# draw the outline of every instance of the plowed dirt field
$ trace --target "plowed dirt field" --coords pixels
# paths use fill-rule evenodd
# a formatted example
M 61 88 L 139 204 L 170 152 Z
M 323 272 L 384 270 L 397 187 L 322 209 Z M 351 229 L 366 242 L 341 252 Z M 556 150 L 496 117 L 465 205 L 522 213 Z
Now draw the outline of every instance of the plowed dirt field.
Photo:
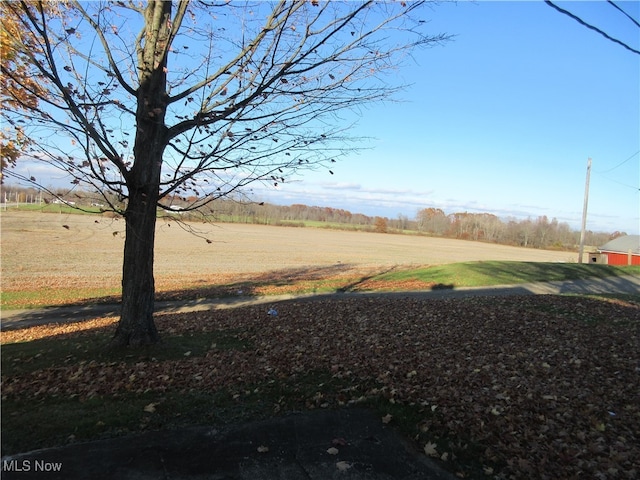
M 298 228 L 240 224 L 215 224 L 193 223 L 184 225 L 158 220 L 155 256 L 156 286 L 166 288 L 246 279 L 271 273 L 280 276 L 285 272 L 315 279 L 383 271 L 391 268 L 428 265 L 477 260 L 501 260 L 555 262 L 575 262 L 577 257 L 575 253 L 531 249 L 467 241 L 409 235 L 399 235 L 311 228 Z M 100 216 L 8 211 L 1 214 L 1 235 L 2 287 L 4 291 L 47 287 L 56 288 L 100 288 L 117 287 L 120 283 L 121 268 L 125 229 L 123 220 L 116 220 Z

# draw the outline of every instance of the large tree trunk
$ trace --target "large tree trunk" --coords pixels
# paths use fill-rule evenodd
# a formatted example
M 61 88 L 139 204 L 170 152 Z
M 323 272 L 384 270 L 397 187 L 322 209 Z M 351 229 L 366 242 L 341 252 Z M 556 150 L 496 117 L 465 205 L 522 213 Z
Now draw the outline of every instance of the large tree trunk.
M 158 333 L 153 319 L 155 290 L 154 275 L 154 248 L 158 198 L 162 157 L 166 143 L 166 129 L 162 124 L 151 121 L 139 121 L 135 149 L 136 163 L 127 182 L 129 193 L 128 203 L 125 213 L 126 233 L 123 264 L 121 317 L 112 344 L 116 346 L 137 346 L 157 343 L 159 339 Z
M 126 234 L 123 266 L 121 318 L 112 342 L 113 346 L 137 346 L 153 344 L 159 341 L 158 333 L 153 319 L 155 291 L 153 266 L 154 262 L 154 247 L 156 216 L 156 195 L 145 194 L 142 190 L 130 193 L 129 201 L 126 212 Z
M 136 133 L 134 148 L 135 161 L 126 178 L 128 193 L 128 203 L 125 213 L 126 233 L 123 268 L 121 317 L 111 345 L 117 346 L 137 346 L 158 343 L 159 337 L 153 318 L 155 290 L 153 269 L 155 230 L 163 154 L 168 142 L 168 130 L 164 123 L 167 105 L 166 82 L 166 57 L 171 26 L 171 14 L 172 2 L 150 0 L 145 11 L 144 43 L 138 53 L 140 86 L 137 92 Z
M 112 344 L 116 346 L 137 346 L 157 343 L 159 339 L 158 333 L 153 319 L 155 290 L 154 275 L 154 248 L 158 198 L 162 157 L 166 143 L 166 128 L 161 124 L 142 120 L 138 125 L 138 133 L 136 141 L 139 146 L 133 148 L 136 153 L 136 163 L 127 182 L 129 193 L 128 203 L 125 213 L 126 233 L 123 264 L 121 317 Z
M 137 346 L 158 343 L 159 337 L 153 318 L 155 290 L 154 275 L 154 248 L 157 207 L 163 153 L 167 142 L 166 127 L 151 117 L 147 116 L 138 123 L 135 151 L 136 162 L 127 180 L 129 195 L 127 207 L 125 212 L 126 234 L 123 265 L 121 317 L 112 344 L 116 346 Z M 161 103 L 164 99 L 164 94 L 157 96 L 156 102 L 143 102 L 154 104 Z

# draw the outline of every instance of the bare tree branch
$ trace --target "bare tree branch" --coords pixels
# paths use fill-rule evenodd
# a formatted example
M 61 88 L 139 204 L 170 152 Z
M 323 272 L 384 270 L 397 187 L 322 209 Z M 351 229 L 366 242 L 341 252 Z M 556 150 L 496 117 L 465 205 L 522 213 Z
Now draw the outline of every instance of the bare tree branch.
M 449 36 L 427 33 L 418 15 L 425 1 L 402 2 L 281 0 L 277 2 L 177 1 L 148 0 L 143 7 L 131 2 L 78 2 L 57 2 L 55 11 L 45 8 L 46 2 L 12 2 L 7 10 L 34 40 L 32 49 L 16 43 L 27 72 L 49 82 L 46 95 L 27 85 L 11 98 L 21 110 L 0 109 L 0 114 L 16 124 L 24 122 L 25 134 L 33 139 L 29 152 L 31 160 L 44 162 L 66 172 L 74 186 L 85 185 L 117 196 L 108 205 L 125 216 L 126 228 L 123 268 L 123 297 L 121 318 L 116 335 L 116 344 L 144 344 L 158 341 L 153 316 L 153 242 L 158 209 L 174 210 L 177 201 L 184 210 L 197 210 L 215 199 L 242 192 L 254 182 L 277 186 L 306 170 L 325 169 L 357 146 L 348 132 L 361 106 L 391 98 L 402 86 L 386 84 L 383 77 L 394 72 L 415 48 L 440 44 Z M 16 82 L 22 80 L 2 64 L 2 72 Z M 36 95 L 39 102 L 29 102 Z

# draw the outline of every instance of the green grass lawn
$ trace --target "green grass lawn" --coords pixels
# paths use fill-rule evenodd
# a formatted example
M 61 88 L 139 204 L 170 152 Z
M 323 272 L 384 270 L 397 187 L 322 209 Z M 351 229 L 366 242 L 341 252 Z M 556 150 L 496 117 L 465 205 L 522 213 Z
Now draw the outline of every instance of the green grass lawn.
M 4 310 L 45 308 L 53 306 L 80 304 L 105 303 L 106 302 L 113 303 L 118 302 L 121 294 L 121 288 L 85 288 L 51 289 L 44 288 L 40 289 L 4 292 L 0 292 L 0 303 Z
M 103 212 L 100 207 L 81 205 L 77 207 L 69 206 L 63 203 L 57 204 L 49 203 L 51 204 L 22 204 L 15 210 L 20 211 L 33 211 L 47 213 L 77 214 L 81 215 L 86 214 L 99 214 Z
M 467 262 L 434 266 L 416 269 L 395 271 L 380 275 L 374 280 L 400 281 L 413 279 L 456 287 L 492 286 L 536 282 L 572 280 L 583 278 L 600 278 L 623 275 L 640 274 L 640 266 L 615 266 L 569 263 L 519 262 L 495 261 L 482 261 L 478 262 Z
M 383 290 L 394 290 L 394 283 L 410 280 L 414 280 L 450 288 L 503 285 L 537 282 L 570 280 L 595 277 L 599 278 L 633 274 L 640 275 L 640 266 L 617 266 L 565 263 L 485 261 L 437 265 L 415 269 L 400 269 L 368 278 L 365 281 L 376 282 L 376 288 Z M 65 289 L 57 290 L 45 289 L 15 292 L 0 292 L 1 307 L 6 310 L 22 308 L 43 308 L 49 306 L 118 302 L 120 293 L 120 288 L 108 289 Z M 278 287 L 274 291 L 279 294 L 291 294 L 324 293 L 349 290 L 355 285 L 361 285 L 366 289 L 364 279 L 345 278 L 328 281 L 315 281 L 298 280 L 283 286 L 280 282 L 271 286 L 268 282 L 225 285 L 217 285 L 215 290 L 219 292 L 237 291 L 240 287 L 248 296 L 252 292 L 269 291 L 269 287 Z M 208 296 L 212 289 L 212 285 L 202 285 L 186 289 L 171 297 L 183 300 Z M 163 294 L 159 291 L 158 298 L 163 299 Z M 225 294 L 212 294 L 216 297 Z

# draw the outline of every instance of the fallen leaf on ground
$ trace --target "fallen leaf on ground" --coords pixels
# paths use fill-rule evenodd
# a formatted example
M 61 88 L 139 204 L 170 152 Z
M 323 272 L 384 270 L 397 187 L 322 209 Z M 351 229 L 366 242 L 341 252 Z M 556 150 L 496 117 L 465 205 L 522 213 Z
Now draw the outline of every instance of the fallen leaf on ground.
M 430 442 L 426 442 L 428 443 L 424 446 L 424 451 L 427 456 L 437 457 L 439 455 L 436 448 L 438 444 Z
M 435 299 L 371 297 L 278 302 L 278 316 L 265 321 L 265 305 L 199 312 L 157 315 L 156 325 L 168 337 L 233 332 L 233 337 L 251 348 L 224 349 L 219 347 L 204 354 L 194 350 L 186 358 L 179 349 L 178 358 L 130 363 L 70 358 L 29 369 L 38 352 L 27 357 L 13 356 L 3 347 L 2 396 L 16 405 L 36 403 L 63 396 L 81 399 L 132 395 L 199 392 L 229 390 L 231 397 L 242 403 L 246 391 L 286 379 L 303 393 L 310 380 L 305 372 L 326 374 L 349 389 L 322 383 L 298 397 L 313 409 L 324 405 L 333 408 L 380 400 L 404 407 L 419 415 L 414 440 L 430 456 L 441 458 L 436 442 L 448 452 L 448 467 L 471 478 L 472 469 L 484 468 L 501 478 L 636 478 L 640 468 L 640 405 L 637 400 L 638 350 L 640 318 L 640 303 L 633 300 L 544 295 L 458 299 Z M 50 339 L 72 342 L 114 331 L 118 319 L 113 317 L 69 324 L 49 325 L 2 332 L 2 344 Z M 470 451 L 468 445 L 473 444 L 475 466 L 464 465 L 462 459 Z M 333 439 L 332 446 L 342 451 L 345 439 Z M 6 365 L 17 369 L 9 375 Z M 394 410 L 394 422 L 400 418 Z

